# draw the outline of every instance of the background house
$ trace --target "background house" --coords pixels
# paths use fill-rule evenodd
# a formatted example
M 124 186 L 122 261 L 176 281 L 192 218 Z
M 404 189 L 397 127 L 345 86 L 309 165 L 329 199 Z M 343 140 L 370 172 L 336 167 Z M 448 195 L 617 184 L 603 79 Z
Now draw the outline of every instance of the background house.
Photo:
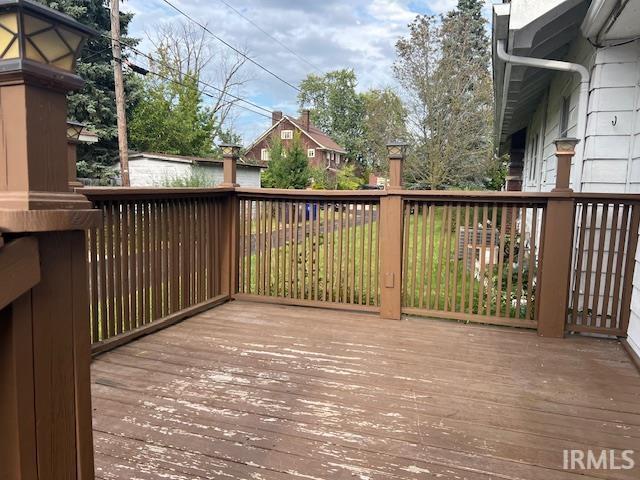
M 220 184 L 223 180 L 223 165 L 221 159 L 184 156 L 144 152 L 129 155 L 130 183 L 132 187 L 162 186 L 170 180 L 187 178 L 197 169 L 197 174 L 203 176 L 205 180 L 213 186 Z M 260 174 L 263 167 L 259 164 L 249 164 L 245 162 L 237 162 L 237 182 L 244 187 L 260 187 Z
M 346 160 L 346 150 L 310 122 L 310 110 L 304 110 L 300 118 L 293 118 L 278 111 L 272 113 L 272 126 L 257 138 L 247 149 L 245 157 L 248 161 L 258 162 L 262 161 L 266 163 L 269 159 L 269 147 L 273 138 L 280 138 L 286 146 L 293 138 L 294 132 L 298 131 L 301 135 L 301 139 L 311 165 L 316 167 L 323 166 L 330 170 L 337 170 Z
M 575 191 L 640 193 L 640 0 L 513 0 L 493 7 L 493 51 L 496 104 L 496 134 L 500 150 L 511 154 L 508 184 L 509 190 L 548 191 L 555 186 L 556 170 L 553 140 L 561 136 L 580 138 L 572 168 L 571 186 Z M 503 46 L 506 54 L 572 62 L 584 67 L 582 75 L 508 63 L 500 51 Z M 629 344 L 640 354 L 640 261 L 637 259 L 631 318 L 628 333 Z

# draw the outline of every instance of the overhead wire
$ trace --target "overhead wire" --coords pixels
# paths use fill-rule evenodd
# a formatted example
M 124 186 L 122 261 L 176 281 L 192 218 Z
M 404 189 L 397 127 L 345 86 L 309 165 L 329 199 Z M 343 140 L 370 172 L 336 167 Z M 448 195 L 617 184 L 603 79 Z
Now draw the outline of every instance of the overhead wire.
M 239 16 L 252 25 L 262 33 L 285 49 L 297 58 L 311 67 L 320 73 L 321 69 L 305 58 L 300 55 L 289 47 L 283 42 L 279 40 L 261 27 L 252 20 L 243 14 L 225 0 L 218 0 Z
M 210 35 L 217 40 L 265 72 L 297 91 L 300 92 L 300 89 L 296 86 L 284 79 L 279 75 L 250 57 L 239 49 L 229 43 L 214 33 L 206 26 L 178 7 L 168 0 L 161 0 L 161 1 L 193 23 L 201 28 Z
M 245 103 L 264 112 L 268 113 L 268 115 L 254 110 L 238 103 L 233 103 L 232 105 L 246 110 L 262 116 L 271 119 L 271 110 L 261 106 L 251 101 L 234 94 L 225 91 L 201 79 L 197 79 L 198 83 L 205 87 L 216 91 L 223 95 Z M 152 56 L 141 51 L 134 46 L 129 44 L 122 40 L 116 40 L 124 47 L 128 48 L 133 52 L 147 59 L 150 64 L 157 62 Z M 156 72 L 149 69 L 145 69 L 154 75 L 169 81 L 173 81 L 184 86 L 184 84 L 170 77 L 162 76 Z M 179 69 L 167 65 L 163 65 L 169 70 L 184 77 L 185 73 Z M 198 91 L 211 98 L 215 99 L 218 98 L 208 93 L 202 88 Z M 102 36 L 111 40 L 112 38 L 108 33 L 101 33 Z

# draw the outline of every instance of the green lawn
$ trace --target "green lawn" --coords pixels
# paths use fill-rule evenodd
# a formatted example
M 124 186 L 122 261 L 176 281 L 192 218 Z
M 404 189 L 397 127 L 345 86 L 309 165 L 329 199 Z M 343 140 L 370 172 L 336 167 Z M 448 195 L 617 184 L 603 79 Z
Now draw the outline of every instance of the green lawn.
M 297 245 L 290 243 L 287 228 L 281 235 L 280 246 L 266 244 L 265 248 L 241 259 L 242 277 L 245 293 L 361 304 L 378 304 L 378 241 L 377 222 L 354 225 L 353 215 L 350 216 L 350 226 L 324 232 L 325 210 L 320 211 L 320 234 L 316 232 L 318 222 L 306 221 L 306 239 Z M 526 293 L 520 292 L 520 306 L 516 309 L 518 266 L 514 265 L 512 279 L 508 280 L 509 236 L 505 241 L 505 257 L 501 269 L 498 260 L 499 240 L 495 240 L 493 259 L 488 253 L 483 269 L 483 276 L 478 275 L 483 262 L 480 258 L 475 266 L 469 251 L 468 258 L 458 258 L 458 226 L 465 226 L 465 211 L 451 210 L 451 218 L 444 218 L 444 207 L 434 207 L 432 218 L 421 210 L 410 215 L 404 234 L 405 254 L 403 260 L 403 305 L 410 307 L 434 310 L 464 311 L 482 315 L 503 315 L 506 310 L 512 318 L 526 318 Z M 526 290 L 528 277 L 528 252 L 523 255 L 521 280 Z M 513 254 L 514 262 L 518 261 L 519 237 L 517 234 Z M 263 218 L 260 227 L 262 238 L 268 229 Z M 474 218 L 471 213 L 466 224 L 473 225 Z M 493 213 L 489 208 L 486 216 L 490 221 Z M 309 229 L 313 223 L 314 235 L 309 235 Z M 480 208 L 478 221 L 482 221 L 483 212 Z M 272 231 L 277 231 L 276 223 L 273 219 Z M 331 211 L 328 211 L 328 224 L 331 224 Z M 497 298 L 498 284 L 502 294 Z M 487 240 L 487 251 L 491 250 Z M 499 216 L 494 220 L 499 223 Z

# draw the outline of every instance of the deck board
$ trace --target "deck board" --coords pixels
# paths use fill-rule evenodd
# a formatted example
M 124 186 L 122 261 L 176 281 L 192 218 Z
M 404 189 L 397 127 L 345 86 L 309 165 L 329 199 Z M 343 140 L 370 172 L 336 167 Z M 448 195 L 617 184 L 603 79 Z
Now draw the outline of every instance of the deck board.
M 595 338 L 541 339 L 531 331 L 411 318 L 400 322 L 380 320 L 376 315 L 234 301 L 99 356 L 92 364 L 92 391 L 97 478 L 109 479 L 302 478 L 322 479 L 429 478 L 508 479 L 637 478 L 640 466 L 633 470 L 568 472 L 562 470 L 563 449 L 632 449 L 640 459 L 640 376 L 618 342 Z

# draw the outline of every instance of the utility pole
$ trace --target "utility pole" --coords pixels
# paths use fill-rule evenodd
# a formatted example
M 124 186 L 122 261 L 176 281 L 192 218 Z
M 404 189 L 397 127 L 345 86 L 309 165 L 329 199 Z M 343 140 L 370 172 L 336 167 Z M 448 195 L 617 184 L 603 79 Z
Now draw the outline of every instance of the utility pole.
M 119 4 L 119 0 L 110 0 L 111 8 L 110 18 L 111 22 L 112 49 L 114 60 L 114 75 L 117 121 L 119 152 L 122 186 L 130 186 L 128 154 L 127 128 L 125 102 L 124 85 L 122 69 L 121 44 Z

